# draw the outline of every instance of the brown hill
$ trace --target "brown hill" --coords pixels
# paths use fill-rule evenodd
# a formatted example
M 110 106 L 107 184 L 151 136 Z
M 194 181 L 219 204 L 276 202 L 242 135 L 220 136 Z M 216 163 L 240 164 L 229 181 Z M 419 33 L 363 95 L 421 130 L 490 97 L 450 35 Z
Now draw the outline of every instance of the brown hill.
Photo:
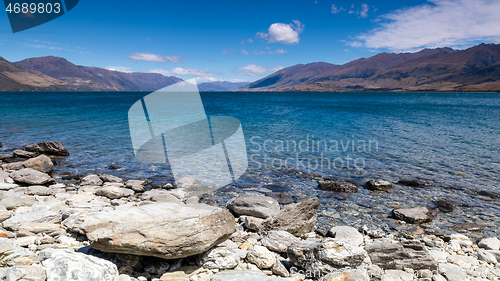
M 500 91 L 500 45 L 488 44 L 482 44 L 462 51 L 456 51 L 449 48 L 426 49 L 416 53 L 408 53 L 394 54 L 382 53 L 369 58 L 360 59 L 340 66 L 331 65 L 330 69 L 312 77 L 297 66 L 286 68 L 244 87 L 243 90 L 267 91 L 271 90 L 292 91 L 370 91 L 377 90 L 402 91 Z M 308 76 L 307 80 L 301 81 L 294 77 Z M 283 77 L 287 74 L 286 79 L 276 79 L 276 77 Z M 275 79 L 276 83 L 270 83 Z
M 71 90 L 90 91 L 153 91 L 181 81 L 181 79 L 172 76 L 168 77 L 154 73 L 128 73 L 113 71 L 95 67 L 89 67 L 76 65 L 63 58 L 48 56 L 47 57 L 31 58 L 15 63 L 19 66 L 30 70 L 34 70 L 64 82 L 69 85 Z
M 57 79 L 45 75 L 39 72 L 20 67 L 0 57 L 0 91 L 18 91 L 22 90 L 26 91 L 43 90 L 49 90 L 66 89 L 66 83 Z

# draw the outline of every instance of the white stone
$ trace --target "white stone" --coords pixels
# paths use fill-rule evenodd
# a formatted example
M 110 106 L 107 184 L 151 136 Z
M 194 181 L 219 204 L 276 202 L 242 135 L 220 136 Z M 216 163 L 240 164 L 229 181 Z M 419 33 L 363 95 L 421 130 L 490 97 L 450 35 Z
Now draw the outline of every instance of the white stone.
M 487 250 L 499 250 L 500 248 L 500 240 L 495 237 L 490 237 L 488 238 L 483 238 L 478 244 L 478 246 Z
M 235 268 L 238 265 L 240 258 L 237 252 L 231 248 L 223 247 L 218 247 L 212 249 L 203 255 L 202 260 L 203 265 L 205 268 L 212 269 L 226 270 Z
M 118 281 L 119 275 L 116 265 L 106 260 L 81 253 L 72 253 L 65 251 L 57 251 L 52 254 L 49 259 L 45 260 L 43 263 L 47 270 L 47 281 L 60 281 L 64 280 L 81 281 Z
M 258 267 L 261 269 L 267 269 L 272 268 L 276 261 L 276 256 L 265 247 L 257 245 L 255 245 L 251 247 L 250 246 L 247 256 L 248 261 L 254 263 Z

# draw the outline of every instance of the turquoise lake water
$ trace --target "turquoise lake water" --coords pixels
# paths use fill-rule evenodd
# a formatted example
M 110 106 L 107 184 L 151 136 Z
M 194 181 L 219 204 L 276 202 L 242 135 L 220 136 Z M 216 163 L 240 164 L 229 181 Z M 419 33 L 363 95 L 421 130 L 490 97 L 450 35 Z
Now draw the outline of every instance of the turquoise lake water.
M 347 223 L 358 225 L 371 222 L 382 227 L 399 228 L 386 219 L 391 209 L 396 206 L 430 205 L 443 198 L 456 204 L 457 208 L 453 213 L 440 215 L 431 227 L 442 228 L 453 223 L 472 221 L 485 226 L 488 231 L 498 233 L 500 209 L 500 94 L 464 93 L 228 93 L 201 93 L 207 115 L 222 115 L 235 117 L 240 120 L 246 140 L 249 165 L 248 172 L 233 185 L 218 191 L 220 199 L 244 191 L 271 192 L 287 194 L 294 199 L 316 196 L 322 200 L 322 218 L 329 223 Z M 4 144 L 3 151 L 42 141 L 61 141 L 70 153 L 56 169 L 56 173 L 69 172 L 76 174 L 94 172 L 109 173 L 128 178 L 141 178 L 164 182 L 172 181 L 166 166 L 141 163 L 135 160 L 130 138 L 127 116 L 130 106 L 149 93 L 0 93 L 0 142 Z M 426 179 L 433 184 L 428 188 L 410 188 L 397 185 L 391 192 L 374 193 L 362 188 L 358 194 L 345 195 L 329 193 L 316 188 L 315 175 L 346 180 L 362 185 L 368 180 L 378 178 L 396 182 L 401 179 Z M 109 165 L 117 165 L 119 170 L 108 170 Z

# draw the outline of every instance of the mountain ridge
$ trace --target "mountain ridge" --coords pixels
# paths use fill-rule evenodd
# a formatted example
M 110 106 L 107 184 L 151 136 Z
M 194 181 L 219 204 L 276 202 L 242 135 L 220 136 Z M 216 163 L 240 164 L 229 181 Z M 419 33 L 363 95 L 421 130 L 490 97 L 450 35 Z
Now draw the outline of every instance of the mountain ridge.
M 96 67 L 91 67 L 76 65 L 61 57 L 47 56 L 44 57 L 30 58 L 14 63 L 18 66 L 30 70 L 36 71 L 65 83 L 70 90 L 77 91 L 154 91 L 175 83 L 183 80 L 173 76 L 165 76 L 155 73 L 143 73 L 139 72 L 131 73 L 120 72 Z
M 304 72 L 304 65 L 298 65 L 285 68 L 246 86 L 236 91 L 479 91 L 496 92 L 500 91 L 500 64 L 500 45 L 490 44 L 482 44 L 460 51 L 447 48 L 425 49 L 415 53 L 402 53 L 398 54 L 380 53 L 371 57 L 355 60 L 342 65 L 335 65 L 322 62 L 308 64 L 308 70 Z M 321 71 L 325 64 L 329 65 L 326 71 Z M 309 75 L 316 72 L 321 74 Z

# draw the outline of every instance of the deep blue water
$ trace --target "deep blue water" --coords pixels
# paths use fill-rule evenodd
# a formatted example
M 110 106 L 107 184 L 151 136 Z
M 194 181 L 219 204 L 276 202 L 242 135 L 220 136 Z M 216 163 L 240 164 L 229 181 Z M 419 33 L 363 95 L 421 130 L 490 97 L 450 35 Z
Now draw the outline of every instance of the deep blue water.
M 283 191 L 296 196 L 319 196 L 325 204 L 324 212 L 345 210 L 336 203 L 343 202 L 360 213 L 373 213 L 371 220 L 382 220 L 393 205 L 427 205 L 440 198 L 458 201 L 465 207 L 443 217 L 459 222 L 466 221 L 467 214 L 474 213 L 481 217 L 473 218 L 487 225 L 498 226 L 499 199 L 492 196 L 493 200 L 474 195 L 480 190 L 500 195 L 500 94 L 462 93 L 201 93 L 207 115 L 226 115 L 238 118 L 242 124 L 250 162 L 249 171 L 236 183 L 236 188 L 264 191 Z M 127 116 L 129 107 L 147 93 L 0 93 L 0 140 L 4 151 L 42 141 L 60 140 L 72 155 L 62 160 L 63 165 L 57 167 L 56 173 L 67 171 L 75 173 L 106 172 L 129 178 L 151 178 L 169 181 L 162 165 L 143 164 L 135 160 L 130 139 Z M 297 173 L 296 169 L 303 172 L 347 180 L 361 184 L 370 179 L 379 178 L 394 181 L 405 178 L 421 178 L 433 182 L 432 188 L 418 189 L 397 186 L 391 193 L 375 194 L 363 189 L 357 194 L 344 197 L 329 194 L 317 189 L 313 180 Z M 122 169 L 112 171 L 106 168 L 112 164 Z M 387 203 L 373 211 L 380 200 Z M 77 167 L 66 167 L 73 163 Z

